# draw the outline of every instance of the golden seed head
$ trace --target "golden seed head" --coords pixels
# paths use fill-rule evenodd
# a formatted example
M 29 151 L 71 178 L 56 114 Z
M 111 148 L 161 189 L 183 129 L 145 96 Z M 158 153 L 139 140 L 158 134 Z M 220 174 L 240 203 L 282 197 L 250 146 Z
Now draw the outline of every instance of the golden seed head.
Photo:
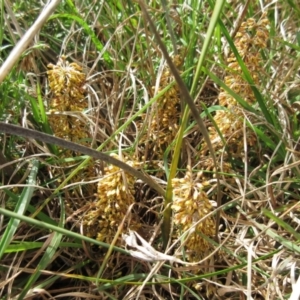
M 215 224 L 212 217 L 207 217 L 199 223 L 197 222 L 205 217 L 213 209 L 206 194 L 202 188 L 202 184 L 198 183 L 193 180 L 193 175 L 190 167 L 188 165 L 185 177 L 180 179 L 176 178 L 172 179 L 173 195 L 173 200 L 172 209 L 174 213 L 174 222 L 180 232 L 188 231 L 192 226 L 196 226 L 194 232 L 187 236 L 187 241 L 185 241 L 186 251 L 190 253 L 189 257 L 192 261 L 202 256 L 205 251 L 209 249 L 209 244 L 196 232 L 199 232 L 210 237 L 215 233 Z
M 235 37 L 235 45 L 251 75 L 255 84 L 259 84 L 259 75 L 262 71 L 260 54 L 257 48 L 264 49 L 266 45 L 269 33 L 267 27 L 269 23 L 267 19 L 264 16 L 261 21 L 257 22 L 252 18 L 248 19 L 247 21 L 243 22 Z M 229 111 L 217 111 L 215 115 L 214 119 L 227 144 L 226 145 L 227 149 L 234 149 L 233 153 L 240 154 L 243 150 L 243 115 L 242 110 L 236 109 L 239 105 L 235 98 L 230 95 L 227 91 L 221 89 L 218 99 L 219 99 L 219 104 L 229 109 Z M 250 86 L 243 78 L 240 66 L 234 54 L 232 53 L 227 60 L 229 70 L 224 80 L 226 85 L 234 92 L 239 95 L 250 104 L 254 103 L 256 99 Z M 213 143 L 214 149 L 218 151 L 224 148 L 224 144 L 219 135 L 216 129 L 213 126 L 210 130 L 210 139 Z M 256 136 L 252 135 L 248 142 L 254 145 Z M 203 149 L 208 148 L 204 145 Z
M 82 73 L 82 68 L 78 64 L 74 63 L 69 63 L 64 56 L 59 58 L 58 65 L 48 64 L 48 70 L 47 72 L 49 81 L 49 85 L 52 91 L 56 96 L 67 95 L 68 97 L 72 97 L 80 100 L 84 97 L 82 88 L 85 83 L 86 77 L 84 73 Z
M 123 171 L 119 168 L 113 165 L 110 165 L 105 168 L 105 175 L 98 181 L 97 198 L 94 204 L 94 208 L 84 216 L 84 222 L 87 232 L 97 232 L 97 239 L 106 242 L 111 242 L 114 237 L 118 227 L 125 217 L 128 209 L 135 201 L 134 196 L 135 192 L 134 187 L 135 180 L 134 177 L 126 173 L 122 174 Z M 131 229 L 135 230 L 140 226 L 137 220 L 137 216 L 133 216 L 130 226 Z M 99 217 L 94 220 L 94 222 L 85 222 L 89 220 L 91 214 L 101 216 L 101 220 L 105 221 L 105 223 L 98 224 Z M 141 163 L 124 159 L 127 164 L 133 167 L 138 167 Z M 120 159 L 118 155 L 114 154 L 110 155 L 116 159 Z M 127 225 L 125 225 L 125 230 L 127 229 Z

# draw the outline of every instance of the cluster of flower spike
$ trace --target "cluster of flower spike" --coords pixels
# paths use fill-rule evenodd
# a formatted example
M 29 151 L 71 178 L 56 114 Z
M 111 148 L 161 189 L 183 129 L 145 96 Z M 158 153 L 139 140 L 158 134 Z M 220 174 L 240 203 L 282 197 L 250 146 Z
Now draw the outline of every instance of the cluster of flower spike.
M 90 210 L 84 215 L 83 220 L 86 235 L 110 244 L 114 238 L 119 226 L 122 224 L 124 231 L 128 229 L 137 230 L 140 225 L 137 215 L 128 213 L 134 203 L 134 187 L 135 179 L 115 166 L 107 166 L 103 177 L 98 181 L 97 198 Z M 210 248 L 210 244 L 203 236 L 212 237 L 215 232 L 215 225 L 214 218 L 208 215 L 212 210 L 212 206 L 205 191 L 204 183 L 199 183 L 203 178 L 199 173 L 194 179 L 191 169 L 188 165 L 185 177 L 180 179 L 176 178 L 172 180 L 173 194 L 172 209 L 174 213 L 174 221 L 177 237 L 184 233 L 185 237 L 183 243 L 189 260 L 199 260 Z M 215 152 L 220 153 L 224 148 L 224 139 L 226 143 L 226 151 L 223 151 L 225 161 L 222 169 L 230 173 L 230 163 L 226 162 L 227 155 L 229 151 L 240 155 L 243 149 L 243 115 L 242 110 L 235 98 L 222 89 L 219 98 L 219 104 L 226 109 L 215 112 L 214 120 L 219 128 L 219 132 L 213 127 L 208 129 Z M 54 95 L 51 105 L 52 111 L 56 112 L 73 111 L 81 111 L 85 108 L 83 87 L 85 79 L 80 67 L 74 63 L 70 64 L 62 57 L 56 66 L 50 64 L 48 73 L 50 85 Z M 153 149 L 160 158 L 167 147 L 174 139 L 178 131 L 179 111 L 180 102 L 178 86 L 175 84 L 161 97 L 157 100 L 147 137 L 152 143 Z M 259 50 L 265 48 L 268 35 L 268 20 L 264 18 L 259 23 L 250 18 L 242 24 L 235 38 L 235 46 L 251 75 L 255 85 L 260 83 L 261 63 Z M 249 83 L 243 78 L 241 68 L 234 54 L 231 54 L 227 60 L 228 66 L 228 72 L 224 83 L 233 91 L 251 105 L 255 102 L 255 98 Z M 77 118 L 73 119 L 53 115 L 52 124 L 56 135 L 73 141 L 85 138 L 84 122 Z M 205 143 L 202 144 L 201 157 L 205 157 L 201 166 L 208 171 L 215 171 Z M 162 76 L 159 91 L 165 88 L 174 79 L 167 67 Z M 140 167 L 138 162 L 126 160 L 126 163 L 133 167 Z M 249 145 L 255 144 L 255 136 L 251 134 L 248 138 Z M 178 68 L 181 64 L 180 56 L 174 58 L 174 63 Z M 223 139 L 219 136 L 220 131 Z
M 209 243 L 201 237 L 201 234 L 212 237 L 215 231 L 215 224 L 212 217 L 207 217 L 200 221 L 205 216 L 213 209 L 203 188 L 208 182 L 204 182 L 205 176 L 200 172 L 194 181 L 189 167 L 185 177 L 181 179 L 175 179 L 172 181 L 173 189 L 173 203 L 172 208 L 174 212 L 174 222 L 180 232 L 189 232 L 184 243 L 187 255 L 190 260 L 196 260 L 202 257 L 203 253 L 209 249 Z M 228 151 L 232 155 L 240 155 L 243 150 L 243 114 L 241 108 L 235 98 L 222 89 L 219 98 L 219 104 L 225 108 L 216 112 L 214 119 L 226 143 L 226 151 L 223 151 L 223 157 L 219 161 L 223 161 L 221 168 L 222 172 L 231 173 L 231 166 L 228 160 Z M 249 19 L 242 24 L 235 38 L 235 46 L 244 63 L 248 69 L 252 77 L 255 84 L 259 84 L 260 80 L 259 75 L 262 71 L 260 55 L 259 50 L 265 48 L 268 37 L 268 29 L 267 31 L 268 20 L 265 18 L 256 23 L 253 19 Z M 225 84 L 233 91 L 240 96 L 251 105 L 255 100 L 253 92 L 250 86 L 242 76 L 243 73 L 237 60 L 234 54 L 231 54 L 227 60 L 229 72 L 225 78 Z M 207 146 L 203 142 L 201 152 L 201 160 L 200 165 L 202 169 L 213 173 L 216 171 L 212 159 L 207 153 Z M 210 139 L 214 149 L 219 156 L 224 145 L 215 127 L 209 128 Z M 255 136 L 250 134 L 247 138 L 247 141 L 250 146 L 255 143 Z M 202 184 L 199 183 L 201 177 Z
M 123 229 L 124 233 L 128 229 L 134 230 L 138 229 L 139 225 L 136 215 L 128 213 L 129 210 L 135 202 L 134 193 L 134 188 L 135 178 L 132 176 L 124 172 L 114 165 L 110 165 L 104 169 L 104 176 L 100 179 L 98 183 L 97 198 L 92 207 L 91 210 L 84 215 L 84 222 L 86 234 L 91 237 L 95 237 L 100 241 L 111 243 L 116 234 L 118 227 L 123 221 Z M 132 167 L 138 168 L 139 163 L 127 160 L 125 162 Z M 112 154 L 113 157 L 119 159 L 118 155 Z
M 218 133 L 214 127 L 209 128 L 210 132 L 210 137 L 215 151 L 223 149 L 225 145 L 227 150 L 232 155 L 240 155 L 243 150 L 243 113 L 240 106 L 234 97 L 222 88 L 218 98 L 219 104 L 226 109 L 215 112 L 214 120 L 227 144 L 224 145 Z M 255 85 L 260 83 L 260 76 L 262 73 L 260 50 L 266 47 L 268 36 L 268 19 L 264 17 L 258 22 L 251 18 L 241 24 L 240 28 L 236 35 L 234 42 L 236 48 L 251 76 Z M 232 52 L 227 60 L 228 66 L 228 72 L 224 80 L 226 85 L 234 92 L 240 96 L 246 102 L 251 105 L 255 102 L 255 97 L 252 89 L 249 83 L 244 79 L 242 70 L 234 54 Z M 247 137 L 247 143 L 251 146 L 255 144 L 256 140 L 254 134 L 249 133 Z M 203 151 L 207 151 L 207 147 L 203 147 Z

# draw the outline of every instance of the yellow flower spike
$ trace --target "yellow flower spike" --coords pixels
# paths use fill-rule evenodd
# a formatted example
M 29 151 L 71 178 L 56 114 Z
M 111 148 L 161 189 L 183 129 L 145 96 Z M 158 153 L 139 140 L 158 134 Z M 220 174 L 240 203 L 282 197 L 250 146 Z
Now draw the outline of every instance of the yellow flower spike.
M 151 142 L 148 144 L 150 147 L 148 153 L 155 153 L 155 157 L 160 159 L 167 148 L 174 139 L 177 133 L 177 130 L 174 124 L 178 124 L 180 115 L 179 110 L 180 100 L 179 89 L 176 83 L 171 88 L 164 93 L 164 95 L 159 98 L 153 107 L 152 118 L 149 122 L 150 123 L 149 132 L 148 134 L 144 135 L 140 142 L 144 146 L 145 141 L 146 143 Z M 173 76 L 168 67 L 166 67 L 160 79 L 159 87 L 158 92 L 162 90 L 174 80 Z M 175 65 L 179 67 L 182 63 L 182 56 L 178 55 L 173 58 Z M 149 160 L 149 157 L 145 158 Z
M 173 192 L 173 200 L 172 209 L 174 213 L 174 223 L 177 227 L 177 236 L 195 226 L 193 232 L 186 237 L 185 245 L 189 260 L 193 261 L 200 259 L 211 246 L 198 234 L 199 232 L 210 237 L 214 236 L 215 230 L 214 219 L 211 217 L 205 219 L 201 222 L 197 223 L 200 219 L 206 216 L 212 209 L 212 207 L 206 194 L 202 189 L 203 185 L 193 179 L 193 175 L 190 167 L 188 165 L 185 177 L 180 179 L 175 178 L 172 180 Z M 195 180 L 199 180 L 199 175 L 197 175 Z
M 65 56 L 61 56 L 56 65 L 52 64 L 48 64 L 48 71 L 47 71 L 50 89 L 52 93 L 52 97 L 49 102 L 49 112 L 50 110 L 49 122 L 55 135 L 64 139 L 82 144 L 88 146 L 90 137 L 89 129 L 86 123 L 74 115 L 71 115 L 71 112 L 79 113 L 88 108 L 85 98 L 83 85 L 84 86 L 86 79 L 86 75 L 82 72 L 82 68 L 77 63 L 70 63 L 67 61 Z M 88 179 L 95 176 L 95 169 L 92 161 L 90 165 L 72 178 L 72 182 L 81 182 L 83 178 Z M 76 189 L 76 193 L 89 197 L 92 197 L 95 191 L 93 186 L 89 185 L 86 187 Z M 78 154 L 76 153 L 66 151 L 63 156 L 68 157 L 76 155 Z M 75 207 L 71 202 L 70 206 Z M 54 114 L 58 112 L 62 114 Z
M 94 237 L 95 237 L 99 240 L 109 243 L 113 240 L 119 225 L 125 217 L 128 209 L 135 201 L 134 194 L 134 187 L 135 179 L 130 175 L 126 173 L 122 176 L 122 170 L 115 166 L 111 165 L 105 167 L 105 173 L 98 183 L 97 198 L 94 203 L 92 210 L 85 214 L 83 222 L 84 226 L 86 232 L 95 233 Z M 134 230 L 138 229 L 140 225 L 138 221 L 138 216 L 132 216 L 130 224 L 124 223 L 124 230 L 130 229 Z M 125 159 L 124 159 L 126 163 L 134 167 L 138 167 L 139 163 Z M 102 222 L 99 222 L 99 217 L 97 217 L 91 222 L 91 216 L 95 215 L 100 216 Z M 113 158 L 118 158 L 118 155 L 112 154 Z M 125 176 L 126 182 L 123 181 Z M 105 221 L 105 227 L 103 225 Z

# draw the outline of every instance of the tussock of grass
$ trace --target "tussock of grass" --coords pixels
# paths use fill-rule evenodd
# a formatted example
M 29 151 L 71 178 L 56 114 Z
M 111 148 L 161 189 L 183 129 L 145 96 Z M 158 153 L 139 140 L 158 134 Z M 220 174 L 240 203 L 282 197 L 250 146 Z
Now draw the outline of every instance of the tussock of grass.
M 66 1 L 60 4 L 42 27 L 36 28 L 36 38 L 20 46 L 13 59 L 9 56 L 18 40 L 28 32 L 36 18 L 41 15 L 40 1 L 16 2 L 12 5 L 7 1 L 2 3 L 0 21 L 1 63 L 5 66 L 13 65 L 1 83 L 0 121 L 46 133 L 98 151 L 89 153 L 75 151 L 72 143 L 61 144 L 38 135 L 33 139 L 15 135 L 0 123 L 1 206 L 0 211 L 0 268 L 1 274 L 0 299 L 51 298 L 88 299 L 298 299 L 300 287 L 299 258 L 300 248 L 299 155 L 299 36 L 298 32 L 300 11 L 295 1 L 260 1 L 258 5 L 249 0 L 246 6 L 241 2 L 203 1 L 168 3 L 155 1 L 148 5 L 131 1 Z M 155 36 L 143 7 L 147 10 L 159 36 Z M 159 38 L 163 44 L 171 60 L 163 53 Z M 187 90 L 191 96 L 183 96 Z

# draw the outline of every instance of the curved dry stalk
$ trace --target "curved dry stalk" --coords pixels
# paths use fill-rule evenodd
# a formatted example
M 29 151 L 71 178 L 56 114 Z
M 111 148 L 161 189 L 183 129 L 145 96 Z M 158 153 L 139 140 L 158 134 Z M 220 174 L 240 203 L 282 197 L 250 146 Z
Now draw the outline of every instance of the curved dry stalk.
M 10 124 L 0 122 L 0 131 L 14 135 L 15 135 L 39 140 L 48 144 L 54 144 L 64 148 L 66 148 L 76 152 L 79 152 L 92 157 L 96 159 L 102 160 L 114 165 L 122 169 L 132 175 L 140 179 L 157 191 L 160 195 L 164 196 L 165 192 L 162 187 L 149 177 L 123 162 L 108 155 L 78 144 L 56 137 L 40 132 L 33 130 Z

